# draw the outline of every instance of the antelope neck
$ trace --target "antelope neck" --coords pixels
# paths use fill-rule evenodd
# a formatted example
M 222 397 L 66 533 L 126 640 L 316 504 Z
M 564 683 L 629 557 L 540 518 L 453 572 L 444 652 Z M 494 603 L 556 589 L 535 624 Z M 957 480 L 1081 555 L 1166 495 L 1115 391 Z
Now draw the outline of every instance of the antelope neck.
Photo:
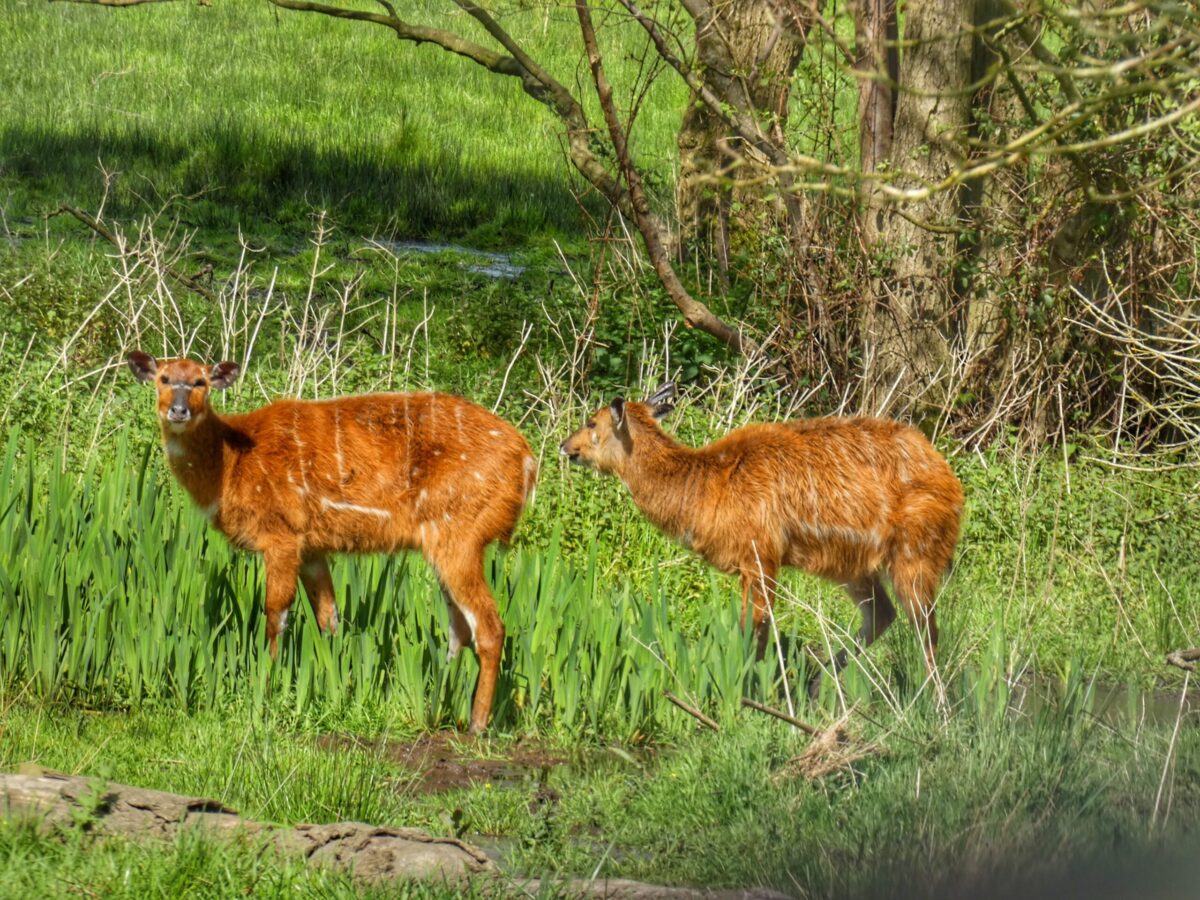
M 171 431 L 169 425 L 163 423 L 162 429 L 163 441 L 169 466 L 177 479 L 197 504 L 208 506 L 220 494 L 221 474 L 224 464 L 225 424 L 213 410 L 206 409 L 202 418 L 181 434 Z
M 629 490 L 636 504 L 660 527 L 685 519 L 691 506 L 691 493 L 700 487 L 701 472 L 697 471 L 698 451 L 680 443 L 659 429 L 641 425 L 634 433 L 632 450 L 618 474 Z

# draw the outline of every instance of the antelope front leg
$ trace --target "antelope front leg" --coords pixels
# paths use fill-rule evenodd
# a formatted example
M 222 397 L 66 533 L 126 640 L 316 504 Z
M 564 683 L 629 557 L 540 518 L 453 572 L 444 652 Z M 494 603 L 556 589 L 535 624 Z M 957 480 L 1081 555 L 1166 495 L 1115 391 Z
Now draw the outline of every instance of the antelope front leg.
M 266 576 L 266 603 L 267 635 L 271 657 L 275 658 L 277 654 L 277 639 L 286 627 L 289 610 L 295 596 L 300 560 L 297 547 L 281 547 L 265 550 L 263 554 Z
M 338 616 L 335 593 L 326 556 L 313 556 L 306 559 L 300 568 L 300 576 L 307 596 L 320 628 L 324 633 L 335 634 L 338 624 Z
M 770 632 L 770 624 L 767 620 L 767 614 L 772 609 L 775 569 L 763 566 L 761 571 L 747 571 L 742 573 L 743 605 L 741 623 L 743 629 L 747 628 L 747 615 L 750 605 L 750 600 L 753 599 L 751 622 L 756 638 L 756 659 L 760 660 L 764 658 Z

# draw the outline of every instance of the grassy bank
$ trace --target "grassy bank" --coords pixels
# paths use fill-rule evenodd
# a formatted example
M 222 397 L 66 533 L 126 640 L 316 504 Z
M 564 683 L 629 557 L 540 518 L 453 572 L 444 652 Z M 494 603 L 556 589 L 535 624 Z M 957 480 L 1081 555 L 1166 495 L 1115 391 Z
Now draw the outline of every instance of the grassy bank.
M 116 714 L 6 700 L 0 768 L 24 763 L 216 798 L 250 816 L 284 823 L 349 819 L 422 827 L 496 848 L 507 875 L 634 877 L 665 883 L 741 886 L 763 885 L 806 897 L 1046 895 L 1080 883 L 1109 890 L 1136 885 L 1144 897 L 1195 876 L 1195 861 L 1173 855 L 1191 832 L 1200 808 L 1200 748 L 1195 727 L 1173 736 L 1172 724 L 1090 716 L 1087 686 L 1077 681 L 1056 703 L 1025 714 L 1011 710 L 999 695 L 956 704 L 949 716 L 920 701 L 897 713 L 876 709 L 851 715 L 851 763 L 810 782 L 796 759 L 808 745 L 806 736 L 751 712 L 725 722 L 722 734 L 701 732 L 649 754 L 560 744 L 561 763 L 526 769 L 503 783 L 486 780 L 435 794 L 422 791 L 420 772 L 398 758 L 390 741 L 346 743 L 283 710 L 253 711 L 241 704 L 194 716 L 176 712 Z M 267 892 L 314 885 L 337 895 L 348 887 L 338 878 L 256 863 L 251 855 L 189 842 L 154 856 L 119 842 L 92 842 L 77 833 L 63 842 L 40 840 L 8 824 L 0 829 L 0 891 L 39 888 L 73 864 L 72 882 L 106 894 L 121 887 L 115 871 L 133 870 L 133 884 L 160 885 L 168 894 L 192 872 L 212 886 L 207 895 L 263 880 Z M 495 738 L 468 751 L 487 759 L 512 754 L 512 741 Z

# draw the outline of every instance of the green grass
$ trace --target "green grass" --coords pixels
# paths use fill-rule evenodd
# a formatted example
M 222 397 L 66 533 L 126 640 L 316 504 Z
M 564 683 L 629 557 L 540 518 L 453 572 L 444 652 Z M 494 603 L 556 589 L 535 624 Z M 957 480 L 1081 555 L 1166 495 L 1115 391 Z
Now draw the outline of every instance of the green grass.
M 48 837 L 30 824 L 0 820 L 0 896 L 74 897 L 91 896 L 137 900 L 147 897 L 177 897 L 226 898 L 234 896 L 285 898 L 294 896 L 440 898 L 471 896 L 473 892 L 417 883 L 402 884 L 384 889 L 361 885 L 347 875 L 305 866 L 301 860 L 277 857 L 251 841 L 219 844 L 187 831 L 175 841 L 158 844 L 138 844 L 119 838 L 94 838 L 77 831 Z
M 917 701 L 896 714 L 869 706 L 851 717 L 852 740 L 872 748 L 851 767 L 809 783 L 791 762 L 809 740 L 780 723 L 747 711 L 726 720 L 721 734 L 701 732 L 647 755 L 612 754 L 596 744 L 581 764 L 548 767 L 507 785 L 483 783 L 442 794 L 413 793 L 413 773 L 387 755 L 383 745 L 332 746 L 317 739 L 325 729 L 282 708 L 255 712 L 243 703 L 196 715 L 170 711 L 115 713 L 3 698 L 1 769 L 23 763 L 218 799 L 250 817 L 285 823 L 361 819 L 504 844 L 503 868 L 509 875 L 633 877 L 667 883 L 731 886 L 765 885 L 808 896 L 893 896 L 897 883 L 916 896 L 1007 895 L 1071 879 L 1161 878 L 1173 874 L 1157 861 L 1187 838 L 1200 811 L 1200 733 L 1189 725 L 1172 741 L 1172 723 L 1092 717 L 1088 684 L 1075 678 L 1058 701 L 1022 715 L 1010 711 L 1005 696 L 981 693 L 943 717 L 929 701 Z M 91 846 L 79 834 L 48 842 L 8 825 L 0 833 L 0 888 L 74 870 L 74 882 L 99 890 L 118 860 L 134 870 L 132 884 L 171 885 L 181 870 L 225 863 L 224 885 L 263 876 L 250 854 L 184 843 L 159 856 L 115 841 Z M 313 880 L 335 892 L 346 888 L 340 879 L 283 866 L 272 874 L 286 886 Z M 510 739 L 494 738 L 473 748 L 483 756 L 502 756 L 514 747 Z
M 522 243 L 531 235 L 579 233 L 581 217 L 574 195 L 583 188 L 563 156 L 556 117 L 521 91 L 516 79 L 498 77 L 465 60 L 430 46 L 403 45 L 385 28 L 276 9 L 261 0 L 229 0 L 206 7 L 184 2 L 124 11 L 17 0 L 0 7 L 0 41 L 7 49 L 0 69 L 6 88 L 0 103 L 0 200 L 11 221 L 65 200 L 95 210 L 103 193 L 102 169 L 113 174 L 109 211 L 125 215 L 179 196 L 188 222 L 229 231 L 257 219 L 306 228 L 313 209 L 321 208 L 361 234 L 431 235 L 475 233 L 475 240 Z M 502 22 L 556 76 L 573 88 L 578 72 L 578 26 L 570 8 L 517 6 L 504 11 Z M 635 139 L 650 176 L 670 177 L 674 135 L 684 94 L 678 80 L 663 79 L 639 119 Z M 494 46 L 483 30 L 451 3 L 398 3 L 400 15 Z M 614 19 L 603 31 L 615 48 L 610 64 L 619 84 L 631 84 L 636 68 L 634 30 Z

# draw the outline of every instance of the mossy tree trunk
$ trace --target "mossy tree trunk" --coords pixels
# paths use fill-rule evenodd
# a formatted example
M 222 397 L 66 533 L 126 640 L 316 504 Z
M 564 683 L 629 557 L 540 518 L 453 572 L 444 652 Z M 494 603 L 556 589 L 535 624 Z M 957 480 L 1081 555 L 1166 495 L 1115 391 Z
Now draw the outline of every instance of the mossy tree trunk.
M 731 247 L 736 247 L 745 235 L 762 235 L 765 224 L 798 228 L 799 199 L 780 191 L 778 175 L 762 153 L 731 131 L 727 122 L 692 92 L 676 139 L 680 157 L 676 197 L 681 251 L 713 259 L 724 273 L 729 265 Z M 753 115 L 766 138 L 782 151 L 792 76 L 802 56 L 811 16 L 806 5 L 794 0 L 719 0 L 711 3 L 687 0 L 683 3 L 695 23 L 695 66 L 706 88 L 727 105 Z M 754 184 L 742 189 L 737 182 L 755 180 Z M 776 189 L 764 188 L 762 178 Z

